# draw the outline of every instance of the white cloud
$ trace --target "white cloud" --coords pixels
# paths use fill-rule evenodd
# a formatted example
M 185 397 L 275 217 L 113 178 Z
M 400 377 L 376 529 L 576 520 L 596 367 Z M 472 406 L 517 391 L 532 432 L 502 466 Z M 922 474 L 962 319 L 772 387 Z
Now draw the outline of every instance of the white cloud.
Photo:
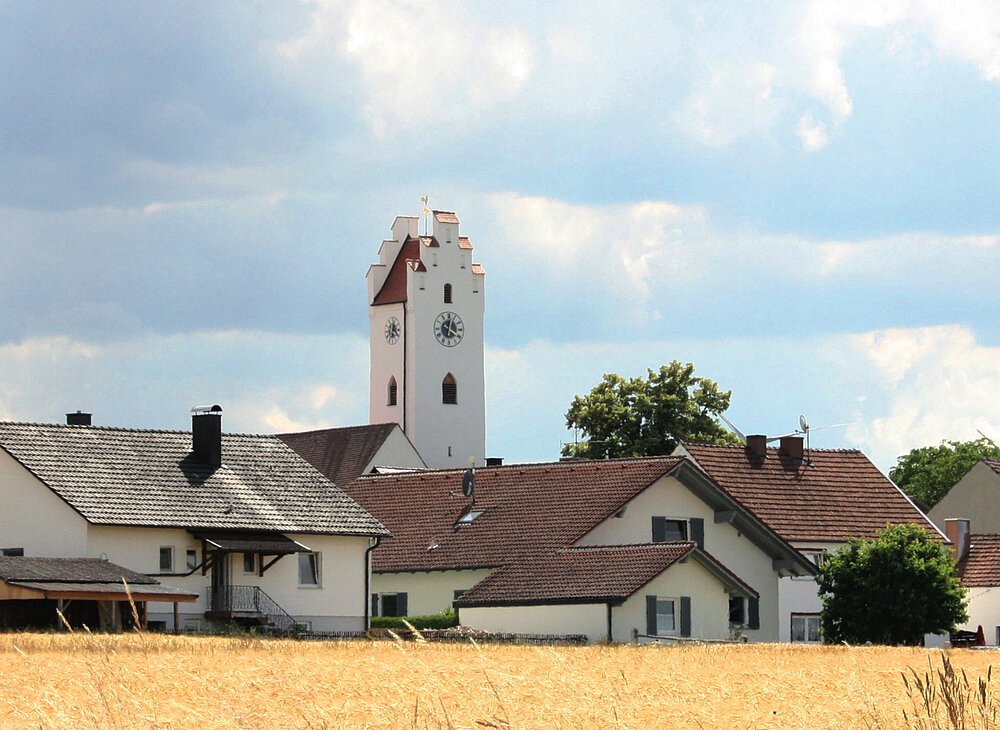
M 807 113 L 800 118 L 797 125 L 797 132 L 804 148 L 809 151 L 816 151 L 828 145 L 829 141 L 829 137 L 825 125 L 821 122 L 813 118 L 812 115 Z

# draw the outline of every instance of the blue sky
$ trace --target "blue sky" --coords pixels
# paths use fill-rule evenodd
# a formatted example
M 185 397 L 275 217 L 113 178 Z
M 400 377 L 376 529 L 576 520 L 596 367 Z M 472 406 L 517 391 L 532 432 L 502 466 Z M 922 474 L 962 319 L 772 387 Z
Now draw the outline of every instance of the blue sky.
M 265 432 L 361 423 L 367 419 L 367 328 L 364 274 L 396 214 L 416 214 L 426 193 L 435 207 L 457 211 L 487 273 L 487 390 L 489 454 L 516 460 L 552 459 L 568 438 L 562 417 L 571 399 L 614 371 L 633 376 L 677 358 L 734 392 L 729 416 L 746 432 L 789 432 L 803 412 L 814 425 L 850 424 L 813 433 L 814 446 L 862 448 L 885 470 L 910 448 L 985 433 L 1000 439 L 1000 296 L 1000 6 L 989 0 L 953 2 L 618 3 L 455 3 L 366 1 L 287 3 L 7 3 L 0 6 L 0 251 L 0 418 L 57 422 L 67 410 L 88 409 L 105 425 L 186 428 L 191 404 L 220 402 L 230 430 Z

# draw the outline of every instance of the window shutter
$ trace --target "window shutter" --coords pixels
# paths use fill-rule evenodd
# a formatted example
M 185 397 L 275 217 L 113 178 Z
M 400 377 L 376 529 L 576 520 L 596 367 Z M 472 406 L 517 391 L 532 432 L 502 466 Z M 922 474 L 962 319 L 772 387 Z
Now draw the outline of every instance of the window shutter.
M 657 625 L 656 596 L 652 595 L 646 595 L 646 635 L 653 636 L 657 634 Z
M 701 518 L 691 518 L 690 522 L 691 530 L 691 539 L 699 548 L 704 549 L 704 520 Z
M 371 593 L 371 611 L 370 615 L 373 617 L 379 615 L 378 609 L 379 607 L 379 597 L 377 593 Z
M 652 519 L 652 542 L 666 542 L 666 518 L 654 516 Z
M 408 616 L 407 607 L 407 595 L 404 591 L 403 593 L 397 593 L 397 597 L 396 601 L 397 605 L 397 615 L 403 617 Z
M 680 635 L 683 637 L 691 637 L 691 598 L 687 596 L 680 596 Z
M 759 597 L 751 597 L 748 601 L 748 628 L 756 630 L 760 628 L 759 607 Z

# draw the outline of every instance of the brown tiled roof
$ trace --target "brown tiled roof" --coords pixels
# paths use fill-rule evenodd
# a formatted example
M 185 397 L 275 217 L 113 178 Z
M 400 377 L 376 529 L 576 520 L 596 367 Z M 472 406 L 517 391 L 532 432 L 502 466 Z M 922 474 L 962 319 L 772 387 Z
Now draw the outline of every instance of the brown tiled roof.
M 970 539 L 970 545 L 969 552 L 965 559 L 958 564 L 958 569 L 962 584 L 966 587 L 995 587 L 1000 586 L 1000 534 L 971 534 Z
M 983 461 L 995 472 L 1000 476 L 1000 460 L 992 460 L 984 459 Z
M 337 485 L 345 484 L 359 477 L 378 452 L 394 429 L 398 427 L 395 423 L 386 423 L 317 430 L 305 432 L 278 434 L 280 439 Z
M 888 524 L 915 523 L 938 535 L 932 524 L 864 454 L 856 450 L 810 450 L 807 463 L 786 457 L 776 448 L 768 448 L 765 459 L 752 458 L 744 446 L 683 444 L 685 448 L 712 480 L 785 539 L 792 541 L 842 541 L 850 537 L 871 538 Z
M 473 246 L 469 238 L 465 236 L 460 236 L 458 244 L 459 249 L 469 250 L 473 250 Z
M 433 213 L 437 221 L 448 224 L 459 224 L 460 222 L 456 214 L 450 211 L 441 211 L 435 210 Z
M 501 605 L 560 602 L 600 602 L 624 600 L 696 548 L 690 541 L 633 545 L 585 547 L 562 549 L 499 569 L 464 594 L 457 603 L 461 606 L 484 605 Z
M 434 237 L 430 236 L 420 236 L 420 241 L 425 247 L 439 248 L 440 246 L 439 242 Z
M 619 509 L 621 505 L 682 463 L 682 458 L 668 458 L 561 462 L 476 468 L 475 506 L 486 511 L 471 523 L 456 526 L 456 520 L 467 511 L 470 501 L 462 493 L 463 470 L 443 470 L 363 477 L 343 486 L 346 491 L 392 532 L 374 553 L 374 569 L 380 572 L 495 567 L 571 545 L 589 529 Z
M 408 238 L 402 245 L 381 289 L 374 297 L 373 304 L 377 305 L 404 302 L 407 300 L 407 261 L 420 259 L 419 251 L 420 241 L 416 238 Z
M 222 465 L 215 469 L 193 455 L 191 432 L 0 422 L 0 446 L 90 523 L 116 526 L 206 528 L 324 534 L 385 535 L 386 530 L 352 499 L 275 436 L 222 434 Z
M 486 273 L 484 268 L 480 264 L 474 263 L 471 268 L 472 274 L 483 275 Z

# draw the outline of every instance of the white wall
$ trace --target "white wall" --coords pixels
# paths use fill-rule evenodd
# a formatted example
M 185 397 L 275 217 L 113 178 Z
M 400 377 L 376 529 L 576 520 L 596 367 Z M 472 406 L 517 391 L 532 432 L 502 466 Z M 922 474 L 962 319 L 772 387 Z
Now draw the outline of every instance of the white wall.
M 968 606 L 969 620 L 967 624 L 958 628 L 975 632 L 980 625 L 983 627 L 986 643 L 992 646 L 998 645 L 997 638 L 997 632 L 1000 625 L 1000 587 L 982 588 L 969 588 L 968 595 Z
M 966 473 L 928 513 L 928 517 L 941 530 L 945 530 L 945 520 L 951 518 L 969 518 L 971 522 L 971 532 L 981 534 L 1000 534 L 1000 476 L 987 465 L 980 461 Z
M 371 581 L 371 593 L 396 593 L 405 592 L 407 596 L 407 612 L 411 615 L 429 615 L 436 614 L 452 606 L 455 590 L 468 590 L 489 575 L 492 571 L 487 569 L 479 570 L 453 570 L 406 573 L 373 573 Z M 464 623 L 464 610 L 461 616 Z
M 405 327 L 405 316 L 403 303 L 369 307 L 370 335 L 370 423 L 385 423 L 394 422 L 403 425 L 404 374 L 403 369 L 403 352 L 405 336 L 402 332 L 395 343 L 390 344 L 385 337 L 385 326 L 390 317 L 396 317 L 400 324 L 400 328 Z M 397 403 L 394 407 L 387 404 L 389 377 L 395 377 L 397 385 Z
M 592 642 L 605 641 L 607 632 L 607 604 L 567 604 L 532 606 L 462 608 L 461 613 L 463 625 L 482 630 L 500 633 L 515 633 L 549 635 L 584 634 Z
M 772 558 L 729 523 L 715 524 L 714 511 L 675 478 L 671 476 L 662 478 L 628 503 L 622 518 L 609 517 L 578 541 L 579 545 L 625 544 L 650 542 L 652 538 L 652 515 L 679 518 L 703 518 L 705 531 L 705 550 L 760 594 L 760 630 L 744 631 L 749 641 L 777 641 L 779 637 L 779 577 L 772 565 Z
M 81 516 L 5 451 L 0 450 L 0 548 L 23 548 L 27 557 L 79 557 L 87 554 L 87 523 Z
M 401 429 L 394 429 L 389 435 L 372 460 L 366 467 L 366 473 L 376 466 L 387 466 L 409 468 L 422 468 L 426 466 L 422 459 L 412 444 L 407 438 Z M 399 393 L 401 398 L 402 392 L 400 388 Z

